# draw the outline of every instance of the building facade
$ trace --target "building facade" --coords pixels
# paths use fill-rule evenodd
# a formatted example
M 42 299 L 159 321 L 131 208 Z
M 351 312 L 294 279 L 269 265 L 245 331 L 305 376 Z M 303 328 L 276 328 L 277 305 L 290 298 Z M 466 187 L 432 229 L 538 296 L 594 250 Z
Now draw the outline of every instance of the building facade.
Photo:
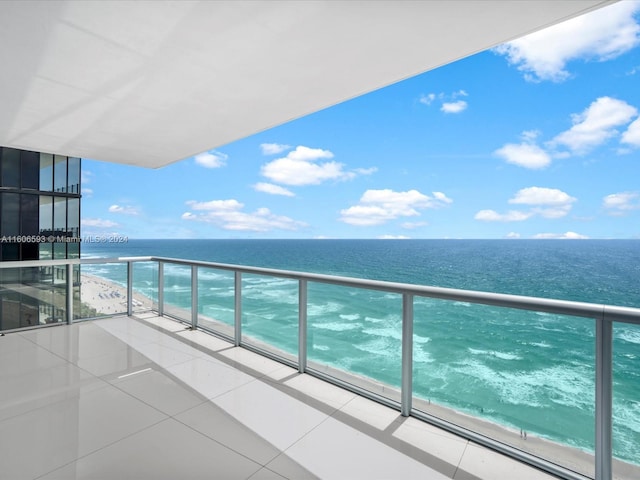
M 18 261 L 80 258 L 80 209 L 81 159 L 74 157 L 0 147 L 0 261 Z M 66 306 L 57 300 L 61 288 L 66 288 L 66 271 L 64 266 L 41 266 L 36 267 L 0 269 L 0 330 L 4 330 L 60 321 L 64 318 Z M 80 273 L 79 266 L 75 266 L 73 284 L 79 287 Z

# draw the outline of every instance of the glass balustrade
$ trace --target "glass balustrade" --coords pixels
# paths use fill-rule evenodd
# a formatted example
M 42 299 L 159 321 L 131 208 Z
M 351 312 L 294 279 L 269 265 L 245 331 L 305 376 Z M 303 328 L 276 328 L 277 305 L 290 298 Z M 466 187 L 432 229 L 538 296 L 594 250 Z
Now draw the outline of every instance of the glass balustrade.
M 640 477 L 640 378 L 637 367 L 640 356 L 640 309 L 616 307 L 419 286 L 181 260 L 144 257 L 133 259 L 49 261 L 0 263 L 0 331 L 67 323 L 78 320 L 153 310 L 201 328 L 258 351 L 399 409 L 405 415 L 414 415 L 561 476 L 574 478 L 576 473 L 600 479 Z

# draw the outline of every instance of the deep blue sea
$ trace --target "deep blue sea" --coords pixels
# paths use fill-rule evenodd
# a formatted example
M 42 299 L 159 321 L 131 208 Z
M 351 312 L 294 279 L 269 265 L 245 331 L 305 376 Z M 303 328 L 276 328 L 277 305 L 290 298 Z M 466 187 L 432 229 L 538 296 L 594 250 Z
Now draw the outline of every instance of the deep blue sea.
M 82 245 L 82 257 L 159 256 L 349 276 L 390 281 L 636 307 L 640 308 L 640 240 L 133 240 L 120 244 L 90 243 Z M 509 427 L 591 451 L 594 443 L 594 320 L 415 297 L 414 306 L 414 391 L 417 396 Z M 310 361 L 362 375 L 393 386 L 400 385 L 401 299 L 399 295 L 310 283 L 308 315 Z M 243 333 L 292 353 L 297 353 L 297 282 L 247 274 L 243 278 Z M 614 454 L 627 461 L 640 464 L 640 326 L 614 325 Z M 233 320 L 233 276 L 222 270 L 199 270 L 199 313 L 231 325 Z M 166 302 L 188 309 L 190 298 L 189 268 L 167 266 L 165 273 Z M 83 270 L 124 284 L 126 278 L 123 266 L 84 266 Z M 153 296 L 154 277 L 136 268 L 136 289 Z

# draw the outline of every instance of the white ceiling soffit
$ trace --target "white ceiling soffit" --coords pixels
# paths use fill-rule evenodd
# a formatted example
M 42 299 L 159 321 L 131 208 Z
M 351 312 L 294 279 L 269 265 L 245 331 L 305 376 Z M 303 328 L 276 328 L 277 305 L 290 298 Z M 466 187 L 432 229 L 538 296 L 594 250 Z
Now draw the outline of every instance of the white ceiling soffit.
M 159 167 L 223 145 L 418 74 L 612 2 L 573 0 L 497 1 L 139 1 L 33 1 L 0 1 L 0 145 L 149 167 Z

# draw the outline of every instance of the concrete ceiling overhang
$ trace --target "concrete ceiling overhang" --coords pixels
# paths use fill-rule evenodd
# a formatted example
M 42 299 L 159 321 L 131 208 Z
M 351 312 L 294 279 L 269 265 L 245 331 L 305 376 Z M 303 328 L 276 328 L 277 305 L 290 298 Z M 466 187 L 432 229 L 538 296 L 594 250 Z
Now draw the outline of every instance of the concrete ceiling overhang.
M 0 145 L 148 167 L 159 167 L 223 145 L 443 65 L 613 2 L 600 0 L 442 1 L 209 1 L 5 1 L 0 2 Z

